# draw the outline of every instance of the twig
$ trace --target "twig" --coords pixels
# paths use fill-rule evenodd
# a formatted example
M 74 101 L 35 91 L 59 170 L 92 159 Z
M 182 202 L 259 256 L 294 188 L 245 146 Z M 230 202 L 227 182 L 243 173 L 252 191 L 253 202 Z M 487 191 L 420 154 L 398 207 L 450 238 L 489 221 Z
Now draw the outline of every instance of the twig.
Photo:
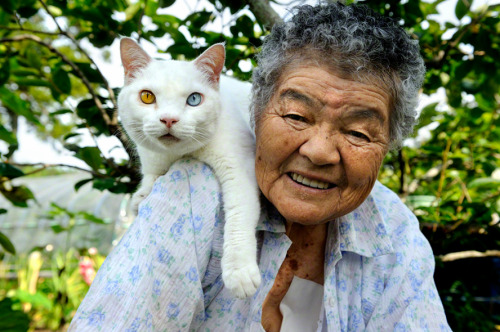
M 473 258 L 498 257 L 500 257 L 500 250 L 486 250 L 485 252 L 481 252 L 472 250 L 468 251 L 464 251 L 460 252 L 449 253 L 445 255 L 437 256 L 442 262 L 449 262 L 458 260 L 462 259 Z
M 104 175 L 89 169 L 87 169 L 73 165 L 63 164 L 58 163 L 58 164 L 36 163 L 8 163 L 11 165 L 18 167 L 40 167 L 40 168 L 24 174 L 23 176 L 33 175 L 42 171 L 49 168 L 62 167 L 70 168 L 92 174 L 93 176 L 102 178 L 105 177 Z
M 45 42 L 37 36 L 33 35 L 18 35 L 8 38 L 0 39 L 0 43 L 17 42 L 28 40 L 35 42 L 47 48 L 53 53 L 57 54 L 60 58 L 74 70 L 81 79 L 83 83 L 87 88 L 100 112 L 104 120 L 108 125 L 113 126 L 117 126 L 117 123 L 113 123 L 111 119 L 105 110 L 102 104 L 87 78 L 76 64 L 72 62 L 69 58 L 53 47 L 52 45 Z
M 53 32 L 49 32 L 31 29 L 27 29 L 22 27 L 18 28 L 11 27 L 5 26 L 0 26 L 0 30 L 19 31 L 21 31 L 30 33 L 43 34 L 53 36 L 59 36 L 60 34 L 61 33 Z
M 81 46 L 77 40 L 70 34 L 67 31 L 63 30 L 44 2 L 43 0 L 38 0 L 42 5 L 46 11 L 51 17 L 60 31 L 59 35 L 63 35 L 71 40 L 80 52 L 85 55 L 96 68 L 98 68 L 97 64 L 94 61 L 88 54 Z M 106 87 L 107 91 L 115 109 L 117 108 L 117 104 L 115 95 L 108 82 L 100 70 L 97 70 Z M 114 112 L 111 123 L 117 123 L 118 121 L 116 112 Z
M 62 60 L 72 68 L 81 79 L 83 83 L 87 88 L 96 106 L 100 112 L 102 117 L 109 129 L 110 133 L 117 137 L 119 139 L 129 155 L 130 156 L 134 155 L 130 147 L 129 140 L 122 129 L 115 112 L 113 118 L 110 118 L 103 106 L 101 102 L 84 73 L 80 70 L 81 69 L 67 57 L 52 46 L 42 40 L 38 36 L 32 35 L 19 35 L 14 37 L 0 39 L 0 43 L 17 42 L 28 40 L 35 42 L 47 48 L 53 53 L 57 54 Z
M 277 23 L 282 22 L 281 18 L 271 6 L 268 0 L 246 0 L 247 4 L 249 5 L 250 9 L 253 13 L 259 22 L 261 22 L 263 26 L 266 30 L 271 30 L 272 26 Z
M 443 43 L 446 42 L 446 48 L 440 51 L 437 56 L 433 58 L 427 66 L 432 65 L 433 68 L 438 68 L 438 69 L 442 68 L 443 64 L 446 60 L 446 58 L 450 51 L 458 45 L 467 32 L 483 18 L 490 9 L 493 9 L 493 6 L 489 6 L 488 9 L 479 15 L 468 24 L 461 27 L 461 30 L 455 39 L 451 41 L 443 41 Z
M 435 201 L 438 202 L 440 200 L 444 183 L 446 172 L 445 174 L 448 165 L 447 160 L 448 162 L 448 155 L 451 148 L 452 141 L 451 138 L 448 138 L 446 147 L 443 153 L 443 156 L 442 165 L 439 183 Z M 439 221 L 439 206 L 440 208 L 439 203 L 436 207 L 435 213 L 438 223 Z
M 402 195 L 406 193 L 405 182 L 406 165 L 403 154 L 403 149 L 400 149 L 398 152 L 398 159 L 400 175 L 400 183 L 399 194 Z

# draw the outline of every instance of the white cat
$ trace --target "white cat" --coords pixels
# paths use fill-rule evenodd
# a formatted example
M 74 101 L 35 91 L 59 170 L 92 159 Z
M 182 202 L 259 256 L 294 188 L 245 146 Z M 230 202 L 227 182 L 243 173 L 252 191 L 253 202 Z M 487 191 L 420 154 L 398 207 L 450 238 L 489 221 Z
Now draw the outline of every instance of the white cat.
M 135 208 L 150 192 L 157 177 L 166 173 L 173 162 L 187 155 L 191 156 L 210 165 L 221 184 L 226 223 L 225 228 L 223 256 L 221 264 L 224 283 L 236 297 L 242 298 L 252 295 L 260 284 L 261 279 L 257 263 L 255 230 L 260 210 L 258 189 L 255 181 L 254 164 L 254 137 L 249 125 L 248 107 L 250 96 L 250 84 L 220 75 L 225 62 L 225 50 L 222 44 L 213 45 L 192 62 L 153 59 L 131 38 L 122 38 L 120 46 L 122 62 L 125 70 L 125 85 L 118 96 L 118 107 L 120 118 L 127 133 L 135 143 L 140 160 L 143 177 L 140 187 L 133 197 L 133 203 Z

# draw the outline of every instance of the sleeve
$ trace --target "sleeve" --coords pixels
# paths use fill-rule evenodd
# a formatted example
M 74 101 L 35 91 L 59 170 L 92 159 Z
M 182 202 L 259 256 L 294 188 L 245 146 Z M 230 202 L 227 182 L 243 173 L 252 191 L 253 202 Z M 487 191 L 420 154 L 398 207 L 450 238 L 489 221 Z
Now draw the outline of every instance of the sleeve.
M 380 287 L 383 291 L 380 299 L 374 310 L 368 325 L 366 331 L 396 331 L 400 332 L 413 331 L 431 332 L 438 331 L 451 331 L 446 318 L 443 306 L 435 285 L 433 277 L 435 266 L 435 259 L 429 243 L 420 230 L 418 221 L 411 211 L 404 207 L 395 214 L 402 220 L 407 222 L 399 222 L 398 226 L 393 233 L 395 255 L 389 266 L 385 266 L 389 272 Z
M 214 238 L 222 234 L 219 230 L 221 210 L 219 185 L 210 168 L 201 162 L 190 160 L 182 160 L 173 164 L 167 174 L 159 178 L 155 183 L 151 193 L 140 205 L 138 215 L 128 231 L 104 262 L 72 321 L 69 331 L 175 331 L 192 329 L 205 319 L 204 300 L 204 289 L 208 287 L 203 276 L 220 274 L 220 253 L 214 251 Z

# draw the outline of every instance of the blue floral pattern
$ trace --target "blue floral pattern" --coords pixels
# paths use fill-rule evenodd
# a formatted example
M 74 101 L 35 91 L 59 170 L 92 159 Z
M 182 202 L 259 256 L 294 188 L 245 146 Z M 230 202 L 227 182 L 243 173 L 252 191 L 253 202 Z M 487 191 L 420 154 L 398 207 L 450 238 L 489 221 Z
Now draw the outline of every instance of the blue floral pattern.
M 71 324 L 69 331 L 263 331 L 261 324 L 262 304 L 286 255 L 291 243 L 286 235 L 282 218 L 273 207 L 264 207 L 257 229 L 262 284 L 253 297 L 243 300 L 235 299 L 223 285 L 220 266 L 223 243 L 224 215 L 219 184 L 208 166 L 195 160 L 185 159 L 174 163 L 167 174 L 157 180 L 150 195 L 141 204 L 138 216 L 124 237 L 103 264 Z M 322 317 L 318 317 L 318 332 L 325 324 L 327 331 L 450 331 L 433 279 L 434 259 L 430 246 L 420 231 L 418 221 L 393 192 L 377 182 L 370 195 L 355 211 L 329 224 L 325 261 L 325 274 Z

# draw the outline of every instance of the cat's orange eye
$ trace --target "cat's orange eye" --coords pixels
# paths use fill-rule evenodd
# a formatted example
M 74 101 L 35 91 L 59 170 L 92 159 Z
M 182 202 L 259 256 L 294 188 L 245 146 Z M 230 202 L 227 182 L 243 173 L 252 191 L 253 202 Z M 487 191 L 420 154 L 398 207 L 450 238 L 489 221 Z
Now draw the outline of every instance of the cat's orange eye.
M 141 101 L 146 104 L 151 104 L 155 102 L 155 96 L 151 91 L 147 90 L 143 90 L 140 94 Z

